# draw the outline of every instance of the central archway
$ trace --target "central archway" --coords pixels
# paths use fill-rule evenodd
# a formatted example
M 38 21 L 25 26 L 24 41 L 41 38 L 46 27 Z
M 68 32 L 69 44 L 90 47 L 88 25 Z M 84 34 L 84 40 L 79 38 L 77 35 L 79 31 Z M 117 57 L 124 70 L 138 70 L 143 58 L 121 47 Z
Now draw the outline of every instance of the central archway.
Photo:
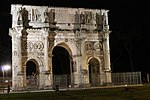
M 72 66 L 72 61 L 68 51 L 63 47 L 59 46 L 55 46 L 52 52 L 53 57 L 52 58 L 52 64 L 53 80 L 53 84 L 55 85 L 59 85 L 59 87 L 68 87 L 71 83 L 71 76 L 72 70 L 71 72 Z

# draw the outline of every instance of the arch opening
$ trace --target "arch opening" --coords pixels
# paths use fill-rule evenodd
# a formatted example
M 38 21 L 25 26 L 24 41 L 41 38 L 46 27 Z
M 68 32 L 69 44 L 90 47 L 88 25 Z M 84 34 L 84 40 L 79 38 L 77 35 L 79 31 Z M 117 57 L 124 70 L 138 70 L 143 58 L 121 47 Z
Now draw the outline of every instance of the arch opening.
M 89 64 L 89 82 L 92 86 L 96 86 L 100 84 L 100 65 L 99 61 L 95 58 L 91 58 L 93 59 L 90 59 Z
M 34 88 L 38 88 L 38 84 L 39 72 L 38 66 L 36 61 L 32 60 L 29 60 L 26 64 L 26 76 L 27 88 L 30 89 Z
M 66 87 L 66 86 L 68 87 L 71 83 L 72 66 L 72 59 L 69 54 L 69 53 L 65 48 L 60 46 L 56 46 L 56 48 L 55 46 L 52 52 L 53 55 L 52 60 L 52 65 L 53 79 L 54 85 L 59 85 L 59 87 Z
M 28 61 L 26 65 L 26 75 L 29 76 L 36 74 L 37 74 L 37 68 L 36 64 L 32 61 Z

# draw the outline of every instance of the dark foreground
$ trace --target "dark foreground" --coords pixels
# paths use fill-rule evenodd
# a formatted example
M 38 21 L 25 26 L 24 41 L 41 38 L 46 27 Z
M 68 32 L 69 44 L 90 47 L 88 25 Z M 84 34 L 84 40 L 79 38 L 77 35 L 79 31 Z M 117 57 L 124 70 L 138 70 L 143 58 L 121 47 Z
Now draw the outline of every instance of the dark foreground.
M 0 100 L 150 100 L 150 86 L 141 86 L 135 87 L 135 86 L 133 87 L 124 87 L 112 88 L 108 88 L 90 89 L 72 90 L 66 91 L 62 91 L 56 92 L 52 91 L 46 92 L 36 92 L 18 93 L 0 94 Z

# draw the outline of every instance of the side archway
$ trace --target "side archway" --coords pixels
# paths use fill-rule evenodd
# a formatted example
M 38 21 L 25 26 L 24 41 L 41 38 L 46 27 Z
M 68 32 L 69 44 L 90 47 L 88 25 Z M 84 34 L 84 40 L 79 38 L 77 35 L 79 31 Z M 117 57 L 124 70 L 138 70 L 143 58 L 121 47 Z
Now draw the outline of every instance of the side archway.
M 38 88 L 39 83 L 38 78 L 39 80 L 39 66 L 36 60 L 32 59 L 31 59 L 27 61 L 26 64 L 26 83 L 27 81 L 26 85 L 27 83 L 27 88 L 30 89 L 34 88 Z
M 89 67 L 88 65 L 89 71 L 89 83 L 93 86 L 99 85 L 100 83 L 100 63 L 98 59 L 96 58 L 91 58 L 88 63 L 89 63 Z

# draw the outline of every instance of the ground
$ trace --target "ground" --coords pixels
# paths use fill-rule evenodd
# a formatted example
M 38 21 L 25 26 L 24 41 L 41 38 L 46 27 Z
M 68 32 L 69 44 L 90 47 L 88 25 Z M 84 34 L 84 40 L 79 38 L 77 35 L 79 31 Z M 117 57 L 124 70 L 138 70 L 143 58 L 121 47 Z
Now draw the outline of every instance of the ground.
M 143 86 L 128 86 L 113 88 L 109 88 L 87 89 L 79 89 L 75 91 L 76 90 L 68 90 L 62 91 L 62 90 L 58 92 L 51 91 L 39 92 L 30 92 L 30 91 L 23 93 L 16 93 L 4 94 L 0 94 L 0 99 L 3 100 L 9 100 L 7 99 L 16 100 L 35 100 L 69 100 L 73 99 L 78 100 L 112 100 L 110 99 L 119 100 L 150 100 L 149 96 L 150 94 L 150 86 L 145 85 Z

